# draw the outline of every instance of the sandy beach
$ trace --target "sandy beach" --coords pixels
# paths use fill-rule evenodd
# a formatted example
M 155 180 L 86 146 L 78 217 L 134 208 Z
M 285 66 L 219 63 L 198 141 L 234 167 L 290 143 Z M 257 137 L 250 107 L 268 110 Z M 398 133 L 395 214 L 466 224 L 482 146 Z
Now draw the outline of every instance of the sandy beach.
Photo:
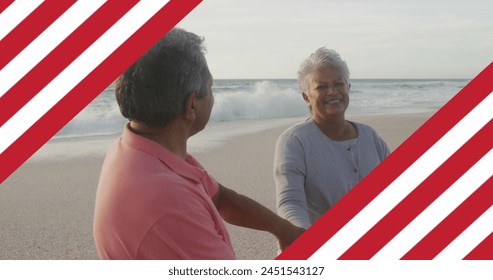
M 100 152 L 89 154 L 77 153 L 76 142 L 63 141 L 64 151 L 74 151 L 73 155 L 42 159 L 32 158 L 0 185 L 0 259 L 98 259 L 92 237 L 92 221 L 95 193 L 104 154 Z M 272 171 L 274 148 L 278 135 L 292 123 L 244 135 L 233 138 L 214 148 L 193 154 L 210 173 L 222 184 L 254 199 L 275 212 L 275 189 Z M 412 114 L 353 116 L 348 116 L 349 120 L 365 123 L 373 127 L 387 143 L 391 151 L 396 148 L 430 117 L 429 113 Z M 227 225 L 238 259 L 274 259 L 277 254 L 277 244 L 275 238 L 267 233 Z M 106 150 L 115 138 L 91 138 L 91 144 L 100 146 L 99 151 Z M 53 149 L 57 143 L 45 145 L 38 153 L 46 153 L 46 149 Z

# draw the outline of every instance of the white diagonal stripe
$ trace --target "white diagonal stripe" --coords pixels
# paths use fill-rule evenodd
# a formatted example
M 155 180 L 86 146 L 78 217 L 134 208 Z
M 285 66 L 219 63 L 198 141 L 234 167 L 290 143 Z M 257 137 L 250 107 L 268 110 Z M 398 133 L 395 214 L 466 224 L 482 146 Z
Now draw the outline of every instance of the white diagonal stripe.
M 327 259 L 337 259 L 383 217 L 390 211 L 424 180 L 433 172 L 489 121 L 493 118 L 493 94 L 491 93 L 470 112 L 416 161 L 385 189 L 350 221 L 320 248 L 310 259 L 322 258 Z
M 47 112 L 95 68 L 144 24 L 168 2 L 168 0 L 163 0 L 159 1 L 141 1 L 135 6 L 102 36 L 52 81 L 44 88 L 30 101 L 0 128 L 0 154 L 4 151 L 17 139 Z
M 380 251 L 371 259 L 399 259 L 404 255 L 427 234 L 444 219 L 487 180 L 493 175 L 493 150 L 491 150 L 485 155 L 479 161 L 464 174 L 426 209 Z
M 92 1 L 78 1 L 73 5 L 52 24 L 45 30 L 0 71 L 0 79 L 3 83 L 0 83 L 0 97 L 2 96 L 24 76 L 56 47 L 79 26 L 101 6 L 106 2 L 104 0 Z
M 41 0 L 19 0 L 15 1 L 3 11 L 0 15 L 0 41 L 12 30 L 25 18 L 35 10 L 43 1 Z
M 443 250 L 434 260 L 453 260 L 462 259 L 465 257 L 489 235 L 493 232 L 493 206 L 489 206 L 491 207 L 484 213 L 470 226 Z

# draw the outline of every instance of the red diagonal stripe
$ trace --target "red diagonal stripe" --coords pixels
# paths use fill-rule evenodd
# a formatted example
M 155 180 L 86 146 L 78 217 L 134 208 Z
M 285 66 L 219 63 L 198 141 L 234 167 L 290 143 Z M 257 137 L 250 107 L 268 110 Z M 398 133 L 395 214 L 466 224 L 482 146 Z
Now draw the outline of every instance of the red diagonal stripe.
M 487 181 L 462 203 L 439 224 L 419 242 L 407 253 L 401 258 L 404 260 L 414 260 L 425 259 L 429 260 L 434 258 L 459 235 L 476 220 L 476 219 L 493 205 L 493 175 Z
M 369 203 L 383 190 L 389 185 L 413 163 L 486 97 L 493 91 L 493 63 L 489 64 L 482 72 L 467 85 L 402 144 L 382 163 L 356 186 L 296 241 L 276 259 L 307 259 Z
M 493 141 L 491 141 L 493 134 L 493 120 L 492 120 L 446 161 L 433 173 L 417 187 L 405 198 L 401 201 L 386 215 L 339 258 L 347 260 L 352 259 L 366 260 L 371 258 L 437 198 L 444 192 L 472 166 L 486 154 L 493 146 Z
M 1 126 L 19 110 L 82 53 L 138 2 L 138 0 L 110 0 L 103 5 L 93 14 L 37 65 L 0 98 L 0 125 Z
M 2 182 L 35 152 L 75 116 L 126 69 L 143 54 L 185 16 L 199 4 L 201 0 L 182 1 L 176 0 L 171 0 L 147 22 L 106 59 L 26 132 L 0 155 L 0 183 Z
M 493 232 L 484 240 L 472 251 L 463 259 L 465 260 L 493 260 Z
M 50 0 L 46 0 L 0 41 L 0 67 L 0 71 L 9 62 L 47 28 L 61 15 L 77 1 L 72 0 L 62 1 Z
M 15 0 L 5 0 L 0 2 L 0 13 L 1 13 L 11 5 L 14 1 Z

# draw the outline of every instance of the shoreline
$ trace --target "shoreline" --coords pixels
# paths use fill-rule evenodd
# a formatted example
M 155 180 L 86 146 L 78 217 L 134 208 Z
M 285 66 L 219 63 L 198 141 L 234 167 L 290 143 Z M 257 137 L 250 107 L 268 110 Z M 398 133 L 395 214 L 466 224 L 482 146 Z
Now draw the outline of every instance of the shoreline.
M 219 148 L 236 138 L 251 134 L 255 134 L 263 131 L 280 127 L 285 127 L 304 120 L 309 116 L 300 116 L 297 117 L 243 120 L 226 122 L 213 122 L 208 124 L 204 130 L 193 136 L 188 141 L 188 153 L 193 154 L 199 154 L 206 153 Z M 36 161 L 73 159 L 83 157 L 104 157 L 106 152 L 114 142 L 121 134 L 121 132 L 115 133 L 92 135 L 67 136 L 55 137 L 50 140 L 29 159 L 27 163 Z M 429 111 L 411 111 L 413 112 L 397 113 L 390 112 L 378 113 L 348 114 L 347 119 L 364 123 L 369 119 L 369 125 L 379 127 L 378 121 L 373 121 L 383 118 L 390 118 L 398 120 L 403 119 L 424 118 L 428 118 L 434 113 Z M 407 130 L 411 129 L 415 130 L 418 126 L 414 126 L 410 123 L 404 121 L 404 125 L 410 126 Z M 391 127 L 403 124 L 398 122 L 392 122 Z M 388 134 L 388 129 L 382 128 L 384 135 Z M 399 137 L 401 142 L 407 138 Z M 393 150 L 390 146 L 394 147 L 396 145 L 388 145 Z
M 74 141 L 57 139 L 48 143 L 34 156 L 9 177 L 0 187 L 0 248 L 0 259 L 98 259 L 92 237 L 92 221 L 95 194 L 101 166 L 107 149 L 116 139 L 117 135 L 104 137 L 90 137 Z M 257 201 L 275 212 L 275 188 L 272 174 L 274 147 L 280 133 L 293 124 L 305 118 L 294 118 L 275 126 L 266 127 L 251 131 L 242 126 L 235 128 L 244 132 L 235 136 L 222 138 L 214 145 L 207 148 L 188 151 L 198 159 L 213 177 L 226 186 Z M 349 115 L 348 120 L 365 123 L 373 127 L 386 142 L 392 151 L 406 139 L 422 124 L 430 117 L 433 113 L 402 113 L 404 114 L 362 115 Z M 227 225 L 238 259 L 274 259 L 277 255 L 277 242 L 273 236 L 268 233 Z M 207 131 L 215 125 L 213 124 L 202 132 L 207 137 Z M 82 147 L 86 147 L 88 151 L 76 151 Z M 215 126 L 220 130 L 228 126 Z

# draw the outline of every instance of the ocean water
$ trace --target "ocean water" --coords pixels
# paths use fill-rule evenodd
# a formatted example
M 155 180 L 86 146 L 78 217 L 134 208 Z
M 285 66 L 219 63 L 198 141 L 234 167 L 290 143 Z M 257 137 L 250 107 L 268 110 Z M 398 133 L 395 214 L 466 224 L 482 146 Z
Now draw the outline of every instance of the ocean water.
M 215 80 L 213 86 L 215 102 L 209 123 L 205 129 L 188 140 L 188 152 L 193 154 L 207 151 L 220 146 L 233 138 L 246 134 L 294 123 L 308 117 L 308 110 L 302 98 L 296 80 Z M 348 117 L 352 115 L 434 112 L 445 104 L 467 84 L 469 80 L 351 80 L 350 103 L 347 113 Z M 126 121 L 121 115 L 115 99 L 114 86 L 112 84 L 94 100 L 33 156 L 30 160 L 56 160 L 86 157 L 100 157 L 104 155 L 121 132 Z
M 308 110 L 303 100 L 296 80 L 215 80 L 213 86 L 215 101 L 210 120 L 210 127 L 220 125 L 234 131 L 234 126 L 225 123 L 250 120 L 249 124 L 255 128 L 247 130 L 244 125 L 242 130 L 253 131 L 281 124 L 286 120 L 308 116 Z M 436 111 L 448 101 L 467 84 L 470 80 L 384 80 L 370 80 L 356 79 L 351 81 L 350 102 L 347 115 L 364 114 L 382 114 L 424 112 Z M 58 133 L 55 138 L 108 135 L 120 133 L 126 120 L 121 116 L 114 96 L 114 85 L 111 85 L 103 92 Z M 233 133 L 241 133 L 240 130 Z

